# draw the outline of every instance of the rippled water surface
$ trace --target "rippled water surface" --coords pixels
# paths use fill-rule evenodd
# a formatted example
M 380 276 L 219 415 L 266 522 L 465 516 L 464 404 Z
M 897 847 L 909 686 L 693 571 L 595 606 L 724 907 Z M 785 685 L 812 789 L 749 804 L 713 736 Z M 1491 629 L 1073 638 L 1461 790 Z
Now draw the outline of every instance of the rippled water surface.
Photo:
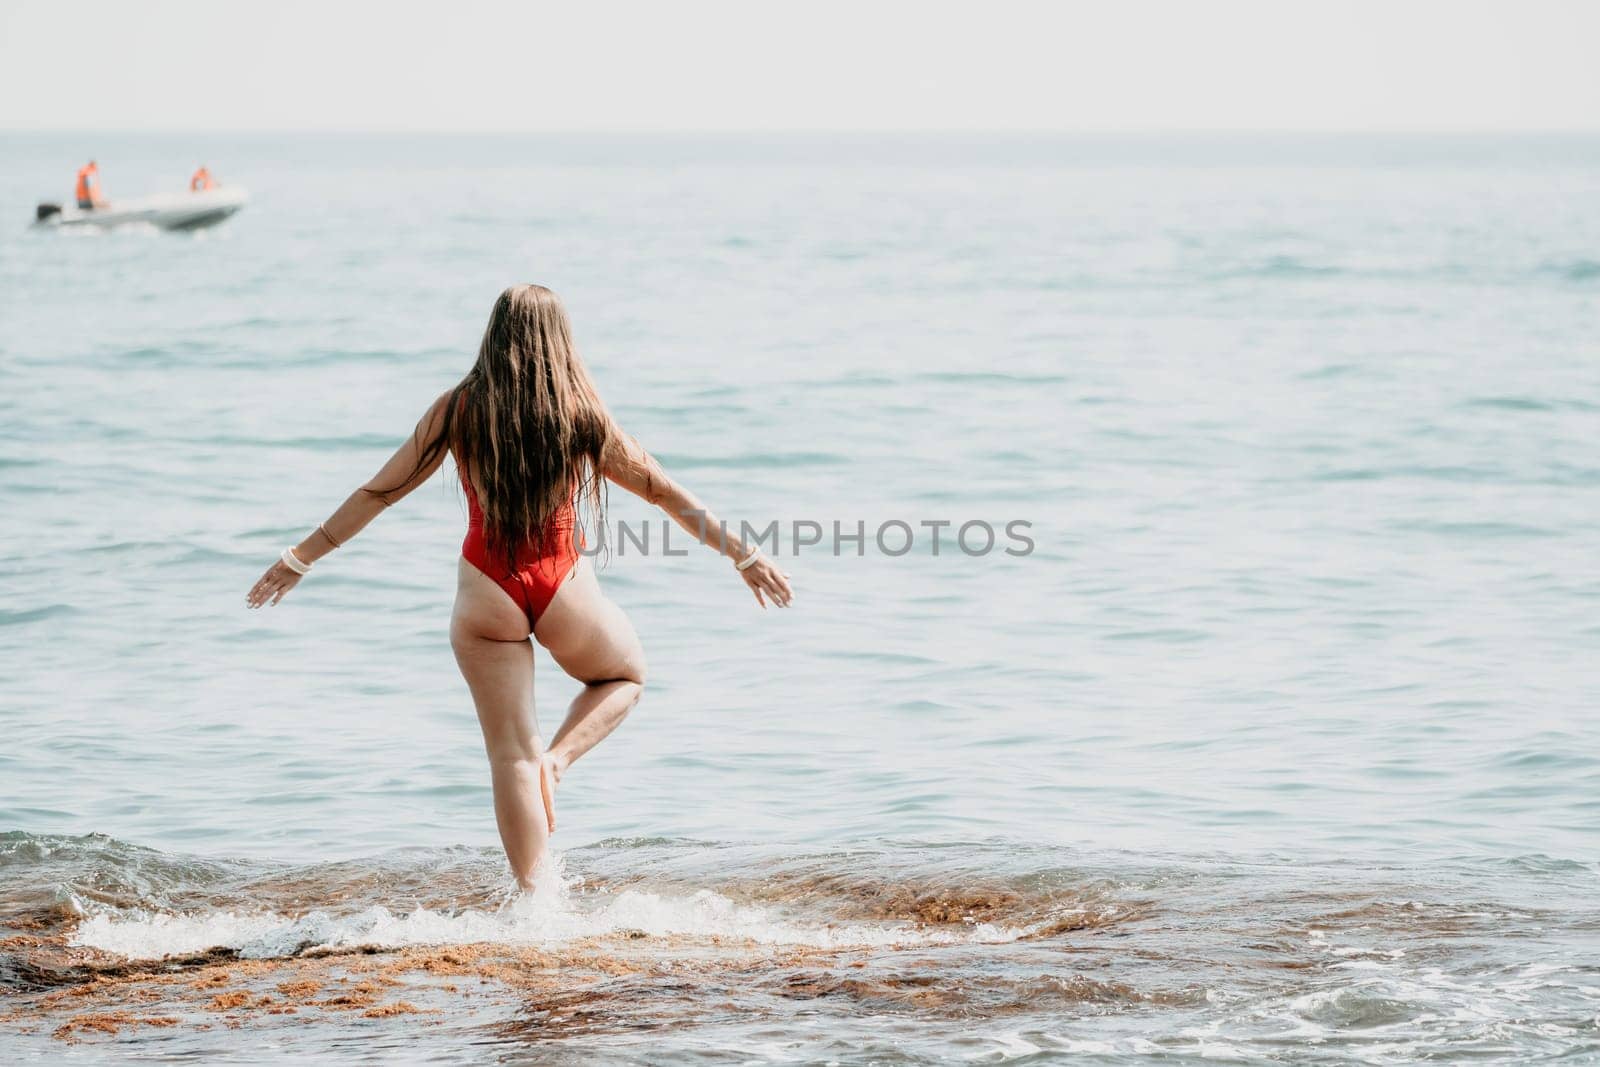
M 284 1056 L 353 1061 L 928 1062 L 1054 1058 L 1125 1064 L 1195 1057 L 1301 1064 L 1600 1056 L 1600 618 L 1600 141 L 1203 141 L 532 138 L 8 138 L 0 152 L 0 1059 Z M 445 638 L 464 509 L 447 476 L 418 491 L 319 568 L 276 610 L 246 613 L 242 595 L 266 564 L 376 469 L 432 399 L 467 369 L 495 293 L 522 280 L 562 292 L 599 386 L 620 419 L 710 506 L 738 520 L 821 523 L 825 542 L 792 558 L 797 607 L 763 614 L 713 554 L 614 553 L 601 581 L 636 621 L 652 663 L 646 699 L 563 783 L 559 870 L 531 897 L 508 895 L 476 723 Z M 59 194 L 91 153 L 113 198 L 175 185 L 200 160 L 253 195 L 238 219 L 202 235 L 28 233 L 34 200 Z M 967 520 L 1031 522 L 1032 554 L 962 554 L 952 535 Z M 540 719 L 552 730 L 574 686 L 539 659 Z M 912 552 L 885 557 L 871 533 L 893 519 L 919 529 Z M 617 493 L 612 518 L 642 524 L 648 510 Z M 829 552 L 833 522 L 868 542 Z

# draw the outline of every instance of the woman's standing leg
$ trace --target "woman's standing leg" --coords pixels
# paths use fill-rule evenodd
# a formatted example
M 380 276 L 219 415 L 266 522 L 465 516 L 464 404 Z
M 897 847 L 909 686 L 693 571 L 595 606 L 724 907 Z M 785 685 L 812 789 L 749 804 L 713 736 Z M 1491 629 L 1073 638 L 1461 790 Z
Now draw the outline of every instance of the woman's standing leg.
M 584 684 L 551 743 L 541 767 L 550 830 L 555 830 L 554 787 L 569 765 L 617 728 L 642 694 L 646 668 L 643 650 L 631 622 L 618 606 L 603 595 L 589 562 L 581 558 L 573 574 L 563 583 L 535 626 L 534 636 L 566 673 Z
M 463 559 L 459 564 L 457 595 L 451 625 L 451 645 L 475 703 L 489 759 L 497 824 L 512 872 L 523 889 L 532 889 L 534 876 L 547 851 L 550 816 L 542 795 L 540 769 L 543 747 L 535 721 L 533 649 L 528 638 L 527 616 L 500 587 Z

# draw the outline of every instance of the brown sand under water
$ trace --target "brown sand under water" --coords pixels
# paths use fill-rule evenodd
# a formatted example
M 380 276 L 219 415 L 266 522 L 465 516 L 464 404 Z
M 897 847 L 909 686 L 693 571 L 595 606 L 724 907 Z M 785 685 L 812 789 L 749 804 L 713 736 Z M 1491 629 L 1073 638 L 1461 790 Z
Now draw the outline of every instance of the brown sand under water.
M 1457 978 L 1413 1005 L 1370 985 L 1374 966 L 1404 982 L 1423 982 L 1433 973 L 1472 975 L 1476 952 L 1490 935 L 1537 941 L 1550 916 L 1476 900 L 1453 904 L 1423 900 L 1411 888 L 1283 887 L 1236 879 L 1201 906 L 1170 891 L 1159 900 L 1147 891 L 1108 893 L 1099 881 L 960 885 L 835 871 L 768 870 L 761 877 L 724 879 L 717 889 L 735 902 L 780 902 L 785 913 L 841 938 L 896 929 L 896 942 L 830 947 L 779 945 L 712 933 L 672 935 L 623 928 L 575 941 L 317 949 L 278 959 L 242 959 L 229 949 L 158 960 L 131 960 L 70 944 L 80 919 L 59 909 L 8 916 L 9 937 L 0 938 L 0 1037 L 31 1035 L 35 1052 L 58 1042 L 123 1043 L 200 1057 L 262 1038 L 312 1056 L 369 1058 L 403 1046 L 463 1057 L 496 1042 L 540 1048 L 550 1058 L 595 1051 L 644 1063 L 657 1044 L 693 1053 L 714 1039 L 720 1049 L 762 1049 L 801 1039 L 831 1041 L 829 1059 L 868 1044 L 894 1055 L 916 1041 L 934 1063 L 1001 1046 L 963 1037 L 984 1026 L 1023 1036 L 1070 1027 L 1138 1043 L 1163 1030 L 1183 1049 L 1220 1018 L 1237 1030 L 1258 1027 L 1264 1046 L 1314 1025 L 1350 1044 L 1387 1038 L 1394 1027 L 1444 1025 L 1432 1002 L 1460 984 Z
M 114 1036 L 140 1028 L 257 1029 L 330 1023 L 354 1017 L 380 1022 L 409 1016 L 419 1024 L 480 1024 L 501 1037 L 557 1037 L 692 1023 L 710 1005 L 726 1012 L 808 1000 L 847 1004 L 863 1011 L 899 1011 L 946 1017 L 1036 1003 L 1042 992 L 1027 982 L 972 973 L 974 946 L 910 944 L 875 948 L 776 947 L 735 938 L 658 936 L 626 931 L 549 948 L 491 943 L 404 948 L 320 950 L 289 958 L 246 961 L 225 949 L 157 961 L 133 961 L 68 944 L 75 920 L 58 920 L 0 941 L 0 957 L 9 960 L 12 980 L 0 990 L 0 1027 L 51 1035 L 68 1043 Z M 865 915 L 909 919 L 917 929 L 1012 917 L 1018 903 L 986 892 L 909 895 L 892 891 L 860 908 Z M 1143 994 L 1065 973 L 1043 992 L 1062 1001 L 1136 1000 Z M 1088 929 L 1095 921 L 1063 920 L 1063 928 Z

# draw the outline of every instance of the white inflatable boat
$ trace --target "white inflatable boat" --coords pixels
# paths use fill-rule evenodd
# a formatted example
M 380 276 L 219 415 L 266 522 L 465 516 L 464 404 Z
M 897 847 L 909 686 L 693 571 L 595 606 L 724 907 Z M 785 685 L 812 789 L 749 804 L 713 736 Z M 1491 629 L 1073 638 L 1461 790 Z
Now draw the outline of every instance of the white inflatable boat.
M 37 206 L 35 227 L 112 228 L 132 224 L 151 225 L 164 230 L 194 230 L 216 225 L 241 210 L 249 198 L 243 188 L 221 187 L 203 191 L 159 195 L 136 199 L 110 201 L 103 206 L 88 210 L 51 203 L 42 203 Z

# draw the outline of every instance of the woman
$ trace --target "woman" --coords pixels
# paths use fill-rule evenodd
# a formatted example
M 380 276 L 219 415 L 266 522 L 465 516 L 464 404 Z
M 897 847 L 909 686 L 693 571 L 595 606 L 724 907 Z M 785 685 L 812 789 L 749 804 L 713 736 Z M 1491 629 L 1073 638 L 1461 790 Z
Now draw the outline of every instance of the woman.
M 459 469 L 470 516 L 451 623 L 451 645 L 475 703 L 489 758 L 497 823 L 511 869 L 522 888 L 530 889 L 555 825 L 553 792 L 568 767 L 618 726 L 642 693 L 646 666 L 637 636 L 625 614 L 601 592 L 591 565 L 577 549 L 583 534 L 576 507 L 583 502 L 597 530 L 604 531 L 603 478 L 664 509 L 686 531 L 731 560 L 760 605 L 791 603 L 789 580 L 770 560 L 732 534 L 611 419 L 572 343 L 567 316 L 552 290 L 528 284 L 504 291 L 494 306 L 473 369 L 429 407 L 412 435 L 370 482 L 355 491 L 329 518 L 270 567 L 247 595 L 250 608 L 279 603 L 316 561 L 356 535 L 380 512 L 430 478 L 449 452 Z M 531 634 L 567 673 L 584 684 L 548 747 L 542 744 L 535 720 Z

